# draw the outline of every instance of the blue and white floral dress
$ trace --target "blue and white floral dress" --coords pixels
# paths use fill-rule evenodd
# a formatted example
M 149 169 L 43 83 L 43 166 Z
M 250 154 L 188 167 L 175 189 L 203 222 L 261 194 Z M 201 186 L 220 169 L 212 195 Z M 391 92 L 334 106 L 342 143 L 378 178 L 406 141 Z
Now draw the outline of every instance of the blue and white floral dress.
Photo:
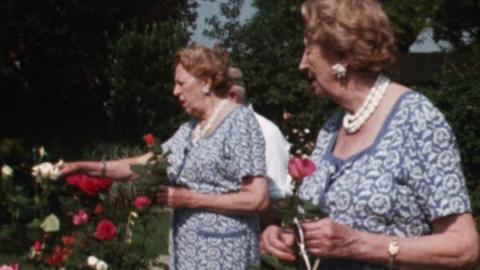
M 332 154 L 343 115 L 338 114 L 329 119 L 319 133 L 312 159 L 317 166 L 316 173 L 305 180 L 301 188 L 301 197 L 306 200 L 310 200 L 329 213 L 330 218 L 338 223 L 349 225 L 357 230 L 402 237 L 429 235 L 432 231 L 432 221 L 453 214 L 471 212 L 469 199 L 461 166 L 459 154 L 454 134 L 441 113 L 422 95 L 413 91 L 409 91 L 402 95 L 397 101 L 376 138 L 371 146 L 347 159 L 339 159 Z M 322 260 L 321 269 L 385 269 L 378 266 L 357 262 L 341 260 Z
M 192 144 L 191 134 L 196 124 L 195 119 L 182 125 L 168 141 L 162 145 L 164 151 L 170 151 L 168 174 L 171 181 L 176 185 L 186 187 L 196 192 L 208 194 L 221 194 L 238 192 L 241 187 L 243 176 L 266 176 L 264 138 L 252 111 L 243 107 L 238 107 L 231 112 L 219 125 L 213 133 Z M 175 209 L 173 214 L 170 250 L 171 259 L 170 268 L 176 270 L 207 269 L 211 270 L 218 269 L 245 269 L 250 265 L 259 265 L 259 230 L 258 219 L 256 215 L 238 215 L 220 214 L 209 210 Z

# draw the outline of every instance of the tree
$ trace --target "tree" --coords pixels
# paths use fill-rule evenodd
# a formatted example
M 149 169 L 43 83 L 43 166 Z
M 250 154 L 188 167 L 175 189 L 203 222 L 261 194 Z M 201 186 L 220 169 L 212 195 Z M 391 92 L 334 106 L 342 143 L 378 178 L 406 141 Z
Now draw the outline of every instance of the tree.
M 111 43 L 107 72 L 111 87 L 109 96 L 105 103 L 105 108 L 112 126 L 112 134 L 116 137 L 138 141 L 142 134 L 154 131 L 162 141 L 168 138 L 177 127 L 184 115 L 177 101 L 172 95 L 173 83 L 173 66 L 172 59 L 177 49 L 186 46 L 189 40 L 189 34 L 184 27 L 172 22 L 163 22 L 146 26 L 143 32 L 136 31 L 134 27 L 122 27 L 120 39 Z
M 437 22 L 434 27 L 434 35 L 436 40 L 447 40 L 451 42 L 454 47 L 463 49 L 471 45 L 477 46 L 480 41 L 480 19 L 478 15 L 480 12 L 480 1 L 476 0 L 466 0 L 460 1 L 444 0 L 442 5 L 434 19 Z
M 119 23 L 129 24 L 134 18 L 140 33 L 146 25 L 155 22 L 169 21 L 186 29 L 194 27 L 196 1 L 191 0 L 141 1 L 134 0 L 120 1 L 47 1 L 29 0 L 21 1 L 8 0 L 0 2 L 0 87 L 3 91 L 0 103 L 0 136 L 15 137 L 25 137 L 41 141 L 84 141 L 91 137 L 96 137 L 105 130 L 105 124 L 108 120 L 103 109 L 103 102 L 108 97 L 109 85 L 105 71 L 108 60 L 109 42 L 119 37 Z
M 425 0 L 413 1 L 391 0 L 386 0 L 383 5 L 384 9 L 390 20 L 392 29 L 396 39 L 396 46 L 400 52 L 408 52 L 410 47 L 417 39 L 422 30 L 423 30 L 427 27 L 431 27 L 436 26 L 437 22 L 434 19 L 437 13 L 442 9 L 444 0 Z

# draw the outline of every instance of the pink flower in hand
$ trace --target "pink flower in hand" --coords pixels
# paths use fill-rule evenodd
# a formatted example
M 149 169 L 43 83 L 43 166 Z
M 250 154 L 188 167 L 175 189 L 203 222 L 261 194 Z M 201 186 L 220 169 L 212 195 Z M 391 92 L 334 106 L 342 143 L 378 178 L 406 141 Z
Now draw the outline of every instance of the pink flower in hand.
M 288 171 L 291 176 L 296 180 L 298 181 L 304 178 L 305 177 L 310 176 L 316 169 L 316 167 L 314 163 L 309 159 L 304 159 L 296 157 L 294 157 L 289 160 L 288 165 Z
M 141 210 L 147 207 L 151 204 L 151 200 L 146 196 L 140 196 L 136 198 L 134 202 L 136 208 L 140 210 Z
M 88 214 L 83 210 L 79 210 L 73 217 L 73 224 L 77 226 L 81 225 L 89 223 L 88 222 Z

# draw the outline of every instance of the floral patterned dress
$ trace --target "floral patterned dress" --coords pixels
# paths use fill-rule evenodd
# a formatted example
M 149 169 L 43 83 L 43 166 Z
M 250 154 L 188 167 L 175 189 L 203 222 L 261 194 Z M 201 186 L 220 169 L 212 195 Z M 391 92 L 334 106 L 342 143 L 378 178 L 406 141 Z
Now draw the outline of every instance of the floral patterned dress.
M 305 180 L 301 188 L 301 197 L 316 204 L 338 223 L 349 225 L 357 230 L 402 237 L 429 235 L 432 231 L 432 221 L 453 214 L 471 212 L 469 200 L 454 134 L 441 113 L 421 94 L 409 90 L 399 98 L 372 145 L 347 159 L 339 159 L 332 154 L 343 115 L 338 114 L 329 119 L 318 135 L 316 146 L 311 158 L 317 166 L 316 173 Z M 378 266 L 357 262 L 342 260 L 322 260 L 321 269 L 385 269 Z
M 168 172 L 171 182 L 176 185 L 186 187 L 196 192 L 208 194 L 220 194 L 238 192 L 241 187 L 243 176 L 266 176 L 264 140 L 259 126 L 252 111 L 243 107 L 238 107 L 231 112 L 219 125 L 213 133 L 192 144 L 191 134 L 196 124 L 195 120 L 183 124 L 177 131 L 172 138 L 162 145 L 163 150 L 171 152 L 168 158 L 170 165 Z M 238 215 L 220 214 L 212 211 L 200 209 L 175 209 L 173 214 L 170 250 L 171 260 L 170 267 L 175 270 L 208 269 L 246 269 L 250 265 L 259 265 L 259 228 L 257 215 Z

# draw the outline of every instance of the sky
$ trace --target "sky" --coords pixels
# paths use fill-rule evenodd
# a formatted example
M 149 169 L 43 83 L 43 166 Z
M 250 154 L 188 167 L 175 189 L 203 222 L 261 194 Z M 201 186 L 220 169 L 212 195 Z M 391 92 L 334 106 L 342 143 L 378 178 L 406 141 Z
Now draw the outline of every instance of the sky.
M 220 11 L 219 9 L 220 3 L 227 2 L 227 0 L 218 0 L 213 2 L 209 1 L 201 1 L 198 10 L 197 27 L 195 31 L 192 39 L 197 43 L 202 44 L 208 46 L 212 46 L 215 42 L 214 40 L 210 40 L 202 35 L 203 32 L 207 26 L 205 23 L 205 19 L 210 17 L 214 15 L 220 15 Z M 432 29 L 425 29 L 419 36 L 416 43 L 410 47 L 410 52 L 416 53 L 431 52 L 436 52 L 440 51 L 444 48 L 449 48 L 449 44 L 445 42 L 435 43 L 432 38 Z M 254 15 L 255 9 L 251 5 L 252 0 L 244 0 L 244 5 L 243 5 L 240 17 L 240 21 L 244 22 Z

